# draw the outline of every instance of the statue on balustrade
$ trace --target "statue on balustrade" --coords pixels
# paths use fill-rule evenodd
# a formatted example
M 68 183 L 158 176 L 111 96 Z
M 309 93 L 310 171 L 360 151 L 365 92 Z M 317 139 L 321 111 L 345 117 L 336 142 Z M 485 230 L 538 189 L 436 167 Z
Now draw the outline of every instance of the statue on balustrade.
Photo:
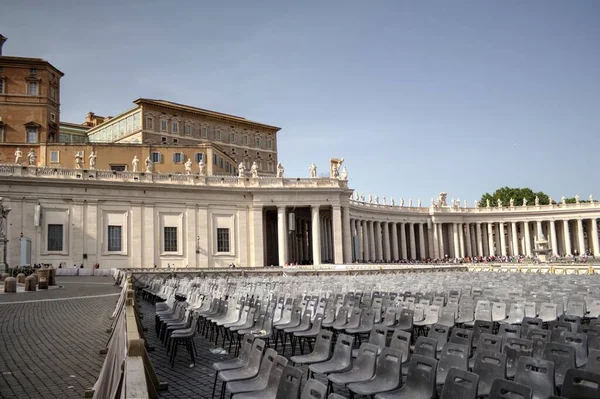
M 310 176 L 312 178 L 316 178 L 317 176 L 317 168 L 313 161 L 309 168 Z
M 372 195 L 370 193 L 368 196 L 368 202 L 370 205 L 373 201 Z
M 561 201 L 562 205 L 566 205 L 566 197 L 564 196 L 562 196 Z
M 365 196 L 363 191 L 360 195 L 360 200 L 361 202 L 365 202 Z
M 379 199 L 378 195 L 375 195 L 375 196 L 374 200 L 377 205 L 379 204 Z
M 502 200 L 500 199 L 498 199 L 497 204 L 498 208 L 502 208 Z
M 539 201 L 539 197 L 537 195 L 534 200 L 534 202 L 535 206 L 539 206 L 540 205 Z
M 431 207 L 435 207 L 435 199 L 432 197 L 430 201 L 430 205 Z
M 145 172 L 148 173 L 152 173 L 153 165 L 153 163 L 149 155 L 145 160 Z
M 454 198 L 452 198 L 451 201 L 451 206 L 452 208 L 456 207 L 456 203 Z
M 589 197 L 589 201 L 590 203 L 594 203 L 594 199 L 592 194 L 590 194 Z
M 549 197 L 549 205 L 552 205 L 553 203 L 552 197 Z
M 35 149 L 30 149 L 29 153 L 28 154 L 28 162 L 30 166 L 36 166 L 37 155 L 36 154 L 34 150 Z
M 467 200 L 464 200 L 463 208 L 464 206 L 465 210 L 468 206 L 467 203 Z
M 348 180 L 348 172 L 345 166 L 342 170 L 340 177 L 341 180 Z
M 133 172 L 138 172 L 139 159 L 138 159 L 136 155 L 135 155 L 132 161 L 132 168 Z
M 447 193 L 445 192 L 441 192 L 438 197 L 438 201 L 437 205 L 441 207 L 443 206 L 447 206 Z
M 480 201 L 476 200 L 474 202 L 474 207 L 477 208 L 479 207 L 479 202 Z
M 277 167 L 277 175 L 275 175 L 279 178 L 283 178 L 284 174 L 284 168 L 280 162 L 278 162 Z
M 523 198 L 523 205 L 524 207 L 527 206 L 527 202 L 528 202 L 526 198 Z
M 94 150 L 92 150 L 88 158 L 89 158 L 89 165 L 90 169 L 96 169 L 96 162 L 97 156 Z
M 201 159 L 199 163 L 199 172 L 200 176 L 205 176 L 206 174 L 206 165 L 203 159 Z
M 82 169 L 83 165 L 83 157 L 81 152 L 79 151 L 77 151 L 75 155 L 75 168 L 78 169 Z
M 21 164 L 22 160 L 23 154 L 20 148 L 18 146 L 14 154 L 15 158 L 15 164 Z
M 418 199 L 417 204 L 418 207 L 420 208 L 422 204 L 420 199 Z
M 189 174 L 188 175 L 192 173 L 192 162 L 191 158 L 188 158 L 184 165 L 185 170 L 185 174 Z
M 332 178 L 337 179 L 339 179 L 339 170 L 337 166 L 336 165 L 332 165 Z
M 510 197 L 509 204 L 511 208 L 514 207 L 514 200 L 515 199 L 511 198 Z
M 395 201 L 393 197 L 391 199 L 391 206 L 394 207 L 395 205 Z
M 580 202 L 580 197 L 577 193 L 575 196 L 575 200 L 576 204 L 579 204 Z
M 490 200 L 488 199 L 486 199 L 486 207 L 489 208 L 490 208 Z
M 384 195 L 382 198 L 382 203 L 385 207 L 386 203 L 386 198 Z
M 400 199 L 400 207 L 403 207 L 405 203 L 404 199 L 403 198 L 402 196 Z
M 460 206 L 460 202 L 461 204 L 460 198 L 457 198 L 456 203 L 456 207 L 459 208 Z
M 241 178 L 245 176 L 245 166 L 243 162 L 240 162 L 238 166 L 238 177 L 240 177 Z
M 251 167 L 251 174 L 252 178 L 257 178 L 258 176 L 258 166 L 256 162 L 257 161 L 254 161 Z
M 408 207 L 412 207 L 413 205 L 413 200 L 411 199 L 409 199 L 408 203 Z

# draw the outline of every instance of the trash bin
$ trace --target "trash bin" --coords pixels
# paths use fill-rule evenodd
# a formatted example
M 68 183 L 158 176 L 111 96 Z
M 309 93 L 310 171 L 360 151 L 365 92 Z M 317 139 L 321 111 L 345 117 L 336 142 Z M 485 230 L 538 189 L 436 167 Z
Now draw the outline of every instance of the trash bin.
M 41 268 L 37 270 L 38 284 L 38 288 L 41 289 L 48 289 L 49 277 L 49 269 L 47 268 Z

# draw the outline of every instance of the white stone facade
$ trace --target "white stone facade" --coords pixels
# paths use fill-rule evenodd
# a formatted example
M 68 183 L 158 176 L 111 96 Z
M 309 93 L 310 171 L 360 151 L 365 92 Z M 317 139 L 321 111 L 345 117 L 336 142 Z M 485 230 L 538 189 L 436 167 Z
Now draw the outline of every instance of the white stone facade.
M 494 208 L 466 208 L 433 205 L 429 208 L 383 205 L 351 200 L 347 181 L 334 178 L 291 179 L 270 177 L 248 178 L 188 175 L 167 175 L 127 172 L 74 170 L 0 165 L 0 196 L 4 197 L 4 206 L 12 209 L 8 218 L 8 265 L 19 265 L 21 236 L 32 239 L 32 263 L 44 263 L 91 266 L 98 263 L 101 268 L 124 267 L 226 267 L 230 264 L 255 267 L 291 263 L 310 264 L 382 261 L 387 262 L 409 259 L 499 255 L 532 255 L 538 239 L 544 237 L 555 254 L 600 254 L 597 223 L 600 216 L 600 203 L 590 203 Z

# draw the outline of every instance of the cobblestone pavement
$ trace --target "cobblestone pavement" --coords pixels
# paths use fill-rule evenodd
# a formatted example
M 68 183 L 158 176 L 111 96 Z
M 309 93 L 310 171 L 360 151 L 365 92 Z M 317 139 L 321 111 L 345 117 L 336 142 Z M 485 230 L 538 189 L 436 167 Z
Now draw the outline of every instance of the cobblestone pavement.
M 221 347 L 222 340 L 219 336 L 218 346 L 201 335 L 197 335 L 194 340 L 198 354 L 195 367 L 190 367 L 190 357 L 185 348 L 179 347 L 174 367 L 170 365 L 166 348 L 157 338 L 155 332 L 154 306 L 139 299 L 140 311 L 144 314 L 142 321 L 143 326 L 147 328 L 145 335 L 147 342 L 155 349 L 149 353 L 160 382 L 168 382 L 168 390 L 160 393 L 160 398 L 172 398 L 176 399 L 193 398 L 210 399 L 211 397 L 215 374 L 212 368 L 212 363 L 232 358 L 228 353 L 224 355 L 211 353 L 210 351 Z M 334 392 L 348 396 L 347 389 L 336 386 Z M 303 372 L 302 384 L 306 384 L 307 367 L 299 367 Z M 291 349 L 288 343 L 285 354 L 289 361 L 291 354 Z M 317 375 L 316 379 L 326 384 L 327 380 L 322 376 Z M 221 383 L 218 383 L 216 393 L 218 398 Z M 224 349 L 229 349 L 228 340 Z M 281 344 L 278 352 L 281 354 Z M 229 394 L 225 396 L 229 398 Z
M 110 325 L 109 317 L 112 313 L 118 297 L 119 288 L 113 285 L 110 277 L 57 277 L 57 283 L 65 288 L 18 294 L 0 294 L 0 398 L 82 398 L 85 390 L 92 387 L 98 376 L 105 357 L 98 352 L 105 347 L 108 336 L 105 331 Z

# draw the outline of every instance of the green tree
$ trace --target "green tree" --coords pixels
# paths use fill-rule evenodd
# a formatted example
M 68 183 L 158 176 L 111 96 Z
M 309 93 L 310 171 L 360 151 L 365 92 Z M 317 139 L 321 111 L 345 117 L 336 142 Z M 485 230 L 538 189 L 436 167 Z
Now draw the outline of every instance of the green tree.
M 488 193 L 483 194 L 479 202 L 479 207 L 486 207 L 488 199 L 490 202 L 490 206 L 497 206 L 499 200 L 501 200 L 503 206 L 509 206 L 511 198 L 514 200 L 514 206 L 519 206 L 523 205 L 523 200 L 526 199 L 528 205 L 534 205 L 536 196 L 538 197 L 540 206 L 549 204 L 549 196 L 543 192 L 535 192 L 529 188 L 517 188 L 503 187 L 494 191 L 492 194 Z
M 566 198 L 565 201 L 568 204 L 575 204 L 576 202 L 575 196 L 570 198 Z M 590 201 L 588 200 L 580 199 L 580 203 L 587 203 Z

